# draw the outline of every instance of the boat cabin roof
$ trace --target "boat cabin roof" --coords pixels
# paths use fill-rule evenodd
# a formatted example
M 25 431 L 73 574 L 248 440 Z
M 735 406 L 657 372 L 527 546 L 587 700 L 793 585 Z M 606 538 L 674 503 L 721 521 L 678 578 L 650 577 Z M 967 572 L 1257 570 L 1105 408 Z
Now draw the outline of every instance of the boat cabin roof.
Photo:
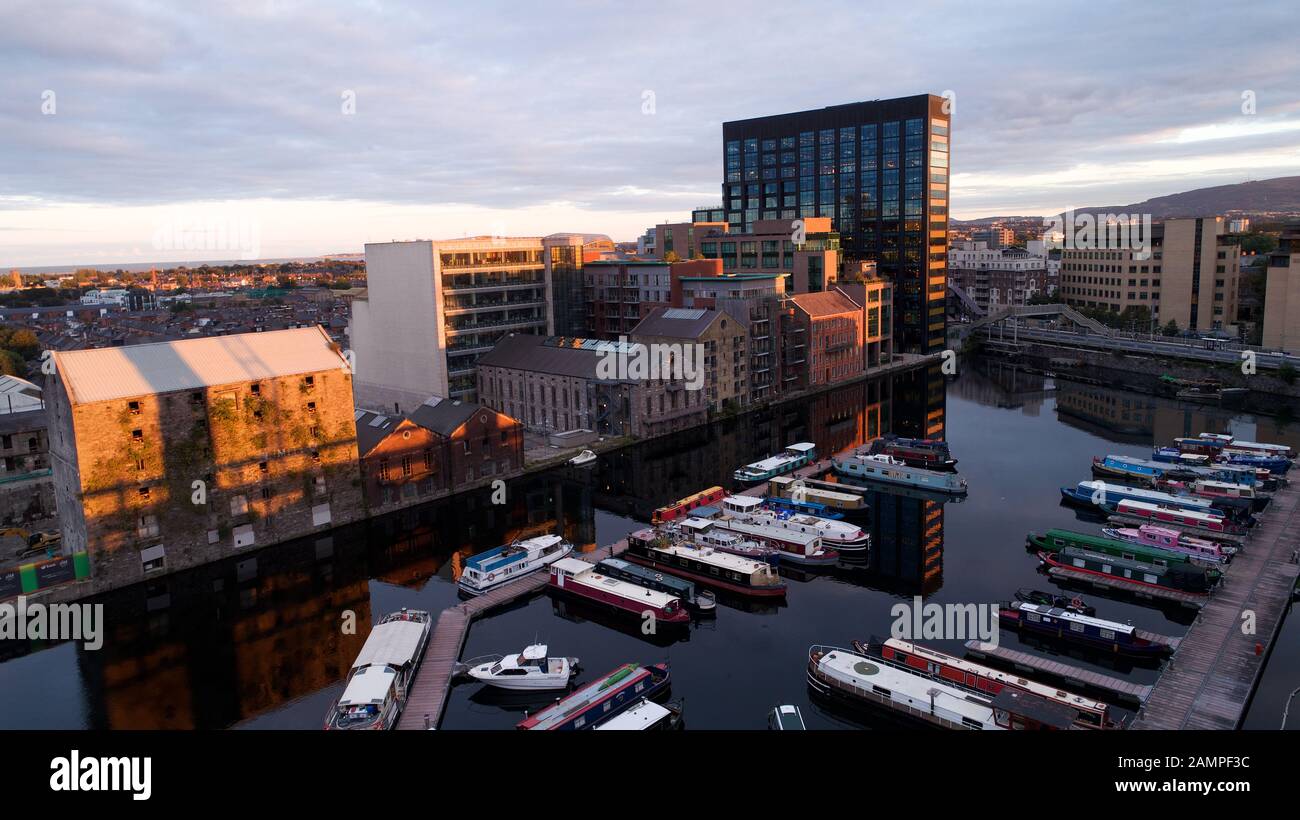
M 375 665 L 358 669 L 351 677 L 339 702 L 342 707 L 382 704 L 386 699 L 396 677 L 395 671 L 384 666 Z
M 686 528 L 702 532 L 714 526 L 714 521 L 707 517 L 711 514 L 716 514 L 720 512 L 716 507 L 700 507 L 693 511 L 690 516 L 680 521 L 680 526 Z
M 801 454 L 805 454 L 815 450 L 815 443 L 803 442 L 790 445 L 785 449 L 788 451 L 792 451 Z
M 1070 706 L 1052 701 L 1038 695 L 1022 691 L 1007 686 L 1002 688 L 990 703 L 995 710 L 1004 710 L 1030 719 L 1039 723 L 1056 729 L 1065 730 L 1072 728 L 1076 713 Z
M 412 621 L 391 621 L 377 625 L 372 629 L 355 661 L 351 664 L 353 669 L 374 665 L 384 665 L 401 666 L 413 660 L 423 637 L 427 623 Z
M 1102 629 L 1106 629 L 1125 634 L 1131 634 L 1134 630 L 1133 626 L 1105 620 L 1073 612 L 1060 608 L 1047 605 L 1018 602 L 1016 606 L 1023 612 L 1031 612 Z
M 750 511 L 759 509 L 763 503 L 762 499 L 748 496 L 731 495 L 722 500 L 725 507 L 746 511 Z
M 650 727 L 671 714 L 669 710 L 663 706 L 647 699 L 602 723 L 595 727 L 598 730 L 642 730 Z
M 554 562 L 550 565 L 555 569 L 570 575 L 577 575 L 593 569 L 594 565 L 581 559 L 565 557 Z
M 522 660 L 534 660 L 545 659 L 547 655 L 548 646 L 543 644 L 535 644 L 526 647 L 520 654 Z

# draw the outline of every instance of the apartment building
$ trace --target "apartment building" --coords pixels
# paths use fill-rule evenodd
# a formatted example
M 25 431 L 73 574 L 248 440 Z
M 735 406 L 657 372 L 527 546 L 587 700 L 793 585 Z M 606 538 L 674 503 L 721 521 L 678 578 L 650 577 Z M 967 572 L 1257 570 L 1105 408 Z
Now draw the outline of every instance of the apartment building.
M 1294 354 L 1300 354 L 1300 223 L 1289 226 L 1282 234 L 1278 247 L 1269 257 L 1266 279 L 1265 303 L 1263 320 L 1262 345 L 1268 350 L 1282 350 Z
M 573 331 L 583 324 L 583 265 L 614 247 L 605 236 L 578 234 L 558 234 L 546 237 L 513 238 L 484 236 L 453 240 L 376 243 L 366 244 L 367 296 L 353 300 L 349 335 L 355 355 L 357 404 L 371 410 L 411 411 L 431 396 L 474 401 L 476 388 L 475 361 L 509 333 L 554 334 L 559 323 Z
M 715 309 L 658 307 L 652 310 L 630 333 L 630 342 L 648 345 L 700 345 L 704 355 L 704 386 L 708 408 L 715 412 L 742 407 L 749 404 L 747 334 L 746 327 L 724 311 Z
M 584 269 L 585 330 L 575 335 L 614 341 L 626 335 L 647 315 L 657 307 L 668 307 L 671 293 L 671 275 L 669 263 L 644 260 L 606 259 L 587 263 Z
M 1029 250 L 1015 247 L 993 247 L 982 241 L 962 242 L 949 250 L 948 266 L 950 283 L 962 289 L 981 310 L 987 311 L 1001 307 L 1026 304 L 1035 296 L 1046 293 L 1048 288 L 1048 261 L 1045 255 L 1033 254 Z
M 863 308 L 842 292 L 835 290 L 827 292 L 796 294 L 789 298 L 793 321 L 798 330 L 790 335 L 801 340 L 803 360 L 796 358 L 785 361 L 786 376 L 804 388 L 820 388 L 863 375 L 865 371 L 865 358 L 863 350 Z
M 900 351 L 926 353 L 945 349 L 948 201 L 952 128 L 949 102 L 935 94 L 857 103 L 723 123 L 722 210 L 733 233 L 752 233 L 760 220 L 830 217 L 845 259 L 877 262 L 880 273 L 895 282 L 894 341 Z
M 682 260 L 721 259 L 723 273 L 779 274 L 786 279 L 786 293 L 818 292 L 830 289 L 837 280 L 841 263 L 839 235 L 832 229 L 830 217 L 800 219 L 757 219 L 749 233 L 732 233 L 730 224 L 723 222 L 666 223 L 655 226 L 656 236 L 663 238 L 656 250 L 657 258 L 667 258 L 670 252 Z
M 323 330 L 316 327 L 149 344 L 54 353 L 55 371 L 46 386 L 51 460 L 65 555 L 89 550 L 93 576 L 117 586 L 356 520 L 363 513 L 352 402 L 352 376 L 345 358 Z
M 1231 329 L 1236 322 L 1240 269 L 1240 249 L 1235 235 L 1228 233 L 1224 217 L 1171 219 L 1152 227 L 1150 248 L 1062 249 L 1059 289 L 1062 300 L 1069 305 L 1122 313 L 1132 306 L 1149 308 L 1152 326 L 1165 326 L 1172 320 L 1180 330 L 1206 331 Z

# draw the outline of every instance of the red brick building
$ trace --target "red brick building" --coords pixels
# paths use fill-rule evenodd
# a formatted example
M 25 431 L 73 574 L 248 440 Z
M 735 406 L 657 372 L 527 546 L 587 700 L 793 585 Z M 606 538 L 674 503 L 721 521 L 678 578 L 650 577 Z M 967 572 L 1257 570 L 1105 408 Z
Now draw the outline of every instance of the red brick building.
M 802 328 L 806 346 L 804 353 L 806 374 L 802 387 L 817 387 L 837 383 L 865 373 L 865 362 L 863 348 L 863 309 L 839 290 L 823 292 L 796 294 L 788 298 L 793 310 L 793 325 Z
M 407 415 L 396 416 L 367 411 L 357 411 L 356 427 L 365 502 L 371 512 L 400 508 L 490 480 L 518 475 L 523 469 L 523 427 L 516 419 L 481 405 L 433 397 Z

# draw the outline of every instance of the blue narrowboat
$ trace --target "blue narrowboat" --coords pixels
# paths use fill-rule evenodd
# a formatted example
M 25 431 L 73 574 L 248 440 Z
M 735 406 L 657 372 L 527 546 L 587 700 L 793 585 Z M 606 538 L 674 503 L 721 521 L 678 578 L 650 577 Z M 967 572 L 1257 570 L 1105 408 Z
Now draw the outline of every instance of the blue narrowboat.
M 1096 618 L 1049 605 L 1016 601 L 1002 603 L 999 610 L 1000 620 L 1006 628 L 1026 631 L 1085 645 L 1115 653 L 1145 657 L 1158 657 L 1169 653 L 1178 645 L 1175 640 L 1143 632 L 1130 625 Z
M 1201 512 L 1211 512 L 1214 504 L 1208 499 L 1189 496 L 1181 496 L 1155 490 L 1131 487 L 1099 481 L 1080 481 L 1076 488 L 1064 487 L 1060 489 L 1062 496 L 1068 501 L 1083 506 L 1113 506 L 1124 500 L 1139 501 Z
M 830 520 L 842 520 L 844 515 L 821 503 L 805 501 L 798 501 L 777 496 L 767 496 L 763 502 L 763 506 L 775 512 L 797 513 L 814 516 Z

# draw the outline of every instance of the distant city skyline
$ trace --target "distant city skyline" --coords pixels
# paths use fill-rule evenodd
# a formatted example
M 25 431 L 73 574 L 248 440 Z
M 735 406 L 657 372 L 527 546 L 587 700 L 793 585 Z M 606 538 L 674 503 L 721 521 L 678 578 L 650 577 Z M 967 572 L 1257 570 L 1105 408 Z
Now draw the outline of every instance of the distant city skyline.
M 1070 21 L 1070 37 L 1053 36 L 1063 15 L 1055 7 L 1001 4 L 972 7 L 922 3 L 902 10 L 833 2 L 820 7 L 813 27 L 806 8 L 776 5 L 738 17 L 728 9 L 679 4 L 643 9 L 572 3 L 523 8 L 494 2 L 439 10 L 408 4 L 245 5 L 163 14 L 144 2 L 79 3 L 58 8 L 20 0 L 0 9 L 0 267 L 89 265 L 360 253 L 365 242 L 491 234 L 535 236 L 562 231 L 600 233 L 629 242 L 654 223 L 687 219 L 692 208 L 719 203 L 722 122 L 852 102 L 925 93 L 953 94 L 952 216 L 1030 215 L 1137 201 L 1190 189 L 1300 173 L 1300 51 L 1291 4 L 1271 1 L 1236 10 L 1206 1 L 1167 6 L 1098 2 Z M 256 240 L 202 252 L 183 246 L 175 229 L 197 220 L 252 230 Z M 814 55 L 807 60 L 741 58 L 764 43 L 775 53 Z M 859 48 L 832 48 L 842 38 Z

